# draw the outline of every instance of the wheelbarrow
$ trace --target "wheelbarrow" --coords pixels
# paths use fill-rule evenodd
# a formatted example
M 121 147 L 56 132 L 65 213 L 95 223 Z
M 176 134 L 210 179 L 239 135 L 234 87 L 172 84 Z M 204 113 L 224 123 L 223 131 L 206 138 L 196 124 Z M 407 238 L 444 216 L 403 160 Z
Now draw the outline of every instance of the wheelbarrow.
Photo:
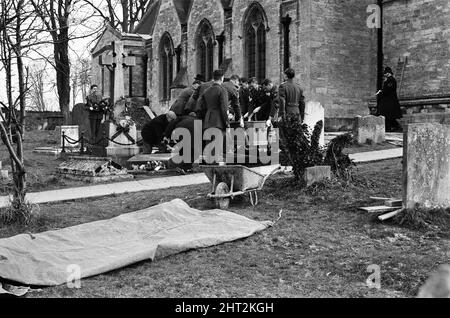
M 282 169 L 280 165 L 274 166 L 274 169 L 267 175 L 262 174 L 242 165 L 202 165 L 201 167 L 212 184 L 212 191 L 206 196 L 211 199 L 214 199 L 218 208 L 223 209 L 228 209 L 231 200 L 235 197 L 242 196 L 249 192 L 250 204 L 255 207 L 258 203 L 258 193 L 262 188 L 268 177 L 269 177 Z

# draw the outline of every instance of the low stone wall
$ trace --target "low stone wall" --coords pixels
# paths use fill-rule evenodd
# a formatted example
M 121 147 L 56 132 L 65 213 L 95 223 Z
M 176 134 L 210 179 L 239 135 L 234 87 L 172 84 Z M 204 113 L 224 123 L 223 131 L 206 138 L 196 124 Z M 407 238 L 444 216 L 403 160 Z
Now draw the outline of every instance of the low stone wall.
M 354 118 L 327 118 L 326 116 L 325 121 L 325 131 L 330 132 L 344 131 L 348 131 L 352 130 L 354 121 Z
M 432 113 L 422 113 L 410 114 L 404 115 L 401 121 L 403 126 L 406 125 L 416 123 L 438 123 L 450 125 L 450 112 L 434 112 Z
M 52 112 L 48 111 L 44 112 L 34 111 L 26 111 L 26 124 L 25 126 L 27 131 L 34 130 L 54 130 L 56 126 L 61 126 L 63 123 L 63 117 L 61 112 Z

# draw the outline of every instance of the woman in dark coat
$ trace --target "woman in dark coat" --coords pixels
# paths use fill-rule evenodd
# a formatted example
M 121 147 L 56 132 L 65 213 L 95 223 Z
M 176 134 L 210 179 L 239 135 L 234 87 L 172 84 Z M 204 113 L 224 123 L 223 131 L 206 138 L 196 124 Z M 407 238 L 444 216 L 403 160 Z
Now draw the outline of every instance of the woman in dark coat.
M 393 75 L 392 68 L 386 67 L 384 71 L 385 80 L 383 84 L 383 88 L 377 94 L 379 99 L 378 106 L 379 114 L 385 117 L 386 121 L 386 131 L 392 131 L 399 130 L 400 126 L 397 120 L 398 119 L 402 118 L 402 114 L 397 94 L 397 83 Z

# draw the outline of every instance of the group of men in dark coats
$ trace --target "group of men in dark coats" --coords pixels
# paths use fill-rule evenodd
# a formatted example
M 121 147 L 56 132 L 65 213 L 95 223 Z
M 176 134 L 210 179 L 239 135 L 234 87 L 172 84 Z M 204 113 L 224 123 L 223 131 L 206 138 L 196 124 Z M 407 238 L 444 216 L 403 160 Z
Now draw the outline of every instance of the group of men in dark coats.
M 162 140 L 169 141 L 175 128 L 185 128 L 189 130 L 193 139 L 194 120 L 202 120 L 202 129 L 216 128 L 225 133 L 231 121 L 237 122 L 240 127 L 244 128 L 246 120 L 266 121 L 267 126 L 272 126 L 273 120 L 282 120 L 286 114 L 297 114 L 303 121 L 305 105 L 303 92 L 299 85 L 294 82 L 295 72 L 292 68 L 288 68 L 285 72 L 285 81 L 277 89 L 271 80 L 267 79 L 260 86 L 255 78 L 247 79 L 234 75 L 225 81 L 223 72 L 219 70 L 213 71 L 213 81 L 204 82 L 201 75 L 197 75 L 191 87 L 184 89 L 171 107 L 168 114 L 161 115 L 146 124 L 142 131 L 142 137 L 145 142 L 154 146 L 160 144 Z M 159 133 L 154 132 L 159 129 Z

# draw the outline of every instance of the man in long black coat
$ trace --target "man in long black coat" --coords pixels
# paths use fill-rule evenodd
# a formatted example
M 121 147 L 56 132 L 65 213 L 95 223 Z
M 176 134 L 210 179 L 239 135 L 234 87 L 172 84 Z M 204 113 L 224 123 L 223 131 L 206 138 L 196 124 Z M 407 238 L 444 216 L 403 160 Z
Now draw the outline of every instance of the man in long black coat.
M 397 94 L 397 83 L 393 75 L 392 68 L 386 67 L 384 71 L 385 81 L 384 81 L 382 90 L 377 92 L 378 100 L 378 106 L 379 114 L 385 117 L 386 121 L 386 131 L 392 131 L 399 130 L 400 126 L 396 119 L 402 118 L 402 114 Z
M 218 70 L 214 71 L 214 72 L 214 80 L 211 86 L 203 94 L 200 98 L 199 103 L 203 120 L 203 129 L 205 130 L 209 128 L 217 128 L 225 132 L 226 128 L 229 128 L 228 107 L 229 102 L 228 97 L 228 93 L 222 85 L 223 81 L 223 72 Z

